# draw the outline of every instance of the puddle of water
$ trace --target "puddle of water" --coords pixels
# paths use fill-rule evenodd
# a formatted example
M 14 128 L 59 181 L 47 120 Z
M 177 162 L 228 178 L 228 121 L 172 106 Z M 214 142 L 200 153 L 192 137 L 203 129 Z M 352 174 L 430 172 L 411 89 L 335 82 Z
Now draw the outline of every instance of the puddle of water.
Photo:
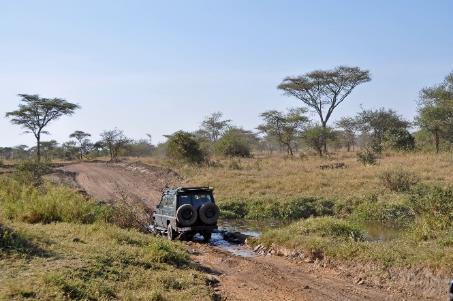
M 218 222 L 219 230 L 224 230 L 230 232 L 239 232 L 249 236 L 255 237 L 259 237 L 263 231 L 273 228 L 280 227 L 284 226 L 287 223 L 280 221 L 274 220 L 270 220 L 258 221 L 250 220 L 233 219 L 229 220 L 219 220 Z
M 392 240 L 399 237 L 402 231 L 402 228 L 396 225 L 389 224 L 377 222 L 370 222 L 365 225 L 365 229 L 367 233 L 368 239 L 372 241 L 387 241 Z
M 253 257 L 257 255 L 249 248 L 243 245 L 239 244 L 234 244 L 229 242 L 224 239 L 223 234 L 222 232 L 213 232 L 211 238 L 210 245 L 217 247 L 230 253 L 237 256 L 246 257 Z M 200 236 L 197 234 L 194 238 L 194 240 L 199 241 L 197 240 L 202 240 L 202 236 Z
M 259 237 L 264 230 L 285 225 L 280 221 L 269 220 L 263 221 L 235 220 L 218 220 L 218 230 L 212 233 L 210 245 L 217 247 L 234 255 L 245 257 L 253 257 L 257 255 L 252 249 L 242 244 L 238 244 L 230 242 L 224 239 L 224 233 L 229 232 L 233 233 L 238 232 L 251 237 Z M 202 243 L 203 237 L 197 233 L 192 240 Z M 154 225 L 150 225 L 150 229 L 151 231 Z
M 213 234 L 211 239 L 210 244 L 238 256 L 248 257 L 252 257 L 257 255 L 250 248 L 244 245 L 232 243 L 224 239 L 223 232 L 229 232 L 233 233 L 238 232 L 251 237 L 259 237 L 264 230 L 282 225 L 282 222 L 270 220 L 262 221 L 236 220 L 219 220 L 218 222 L 219 230 Z

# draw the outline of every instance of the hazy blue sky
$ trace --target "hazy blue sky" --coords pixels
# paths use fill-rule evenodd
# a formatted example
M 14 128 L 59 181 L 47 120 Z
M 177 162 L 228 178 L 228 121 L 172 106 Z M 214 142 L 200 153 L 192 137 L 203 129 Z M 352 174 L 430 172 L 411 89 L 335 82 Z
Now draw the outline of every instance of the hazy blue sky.
M 236 124 L 251 129 L 259 124 L 259 113 L 269 109 L 283 109 L 301 104 L 296 100 L 285 96 L 275 88 L 285 76 L 301 74 L 316 69 L 331 68 L 338 65 L 352 65 L 371 70 L 373 81 L 358 87 L 332 118 L 359 112 L 361 103 L 365 108 L 387 107 L 397 110 L 409 119 L 415 114 L 417 94 L 421 88 L 441 81 L 445 75 L 453 70 L 453 1 L 262 1 L 42 1 L 20 1 L 0 0 L 0 145 L 33 144 L 33 138 L 3 118 L 5 112 L 17 108 L 19 93 L 39 94 L 44 97 L 62 97 L 81 105 L 82 109 L 75 116 L 57 121 L 50 129 L 52 135 L 44 139 L 68 140 L 69 133 L 78 129 L 97 134 L 103 130 L 117 127 L 133 138 L 145 137 L 145 133 L 152 133 L 155 142 L 162 141 L 162 136 L 180 129 L 195 130 L 205 115 L 220 110 Z

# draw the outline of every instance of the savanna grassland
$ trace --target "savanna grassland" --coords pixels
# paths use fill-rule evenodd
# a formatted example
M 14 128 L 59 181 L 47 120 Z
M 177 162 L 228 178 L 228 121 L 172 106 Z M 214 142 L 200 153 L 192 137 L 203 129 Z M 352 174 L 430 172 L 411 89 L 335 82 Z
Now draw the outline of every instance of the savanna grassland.
M 291 158 L 277 155 L 273 156 L 256 156 L 255 158 L 227 159 L 217 161 L 217 166 L 197 168 L 192 166 L 183 166 L 178 169 L 187 179 L 186 184 L 209 185 L 215 187 L 218 201 L 241 200 L 252 201 L 262 199 L 268 199 L 274 201 L 284 201 L 303 196 L 330 198 L 334 200 L 346 200 L 374 194 L 382 196 L 387 195 L 392 197 L 399 196 L 382 186 L 379 176 L 382 172 L 390 168 L 401 167 L 417 175 L 421 183 L 445 185 L 453 184 L 453 154 L 442 154 L 438 155 L 419 153 L 385 153 L 376 166 L 364 166 L 357 161 L 356 154 L 352 152 L 333 155 L 328 159 L 315 156 L 299 157 Z M 321 169 L 319 165 L 327 165 L 334 162 L 342 162 L 346 163 L 346 168 L 330 169 Z
M 209 185 L 215 187 L 218 202 L 225 218 L 268 219 L 280 219 L 289 225 L 265 232 L 260 238 L 252 241 L 253 246 L 260 244 L 268 248 L 278 246 L 301 251 L 313 258 L 325 258 L 361 261 L 365 263 L 375 263 L 384 268 L 393 267 L 427 267 L 449 273 L 453 270 L 453 229 L 451 225 L 453 214 L 453 155 L 446 153 L 437 155 L 422 153 L 384 153 L 375 165 L 365 166 L 357 161 L 355 154 L 343 152 L 324 158 L 314 156 L 289 158 L 281 156 L 257 156 L 253 158 L 214 161 L 211 167 L 196 168 L 181 166 L 178 170 L 185 176 L 187 185 Z M 343 162 L 347 166 L 340 168 L 328 168 L 335 162 Z M 330 165 L 322 170 L 321 165 Z M 376 230 L 384 233 L 375 235 Z M 385 235 L 387 230 L 393 235 Z

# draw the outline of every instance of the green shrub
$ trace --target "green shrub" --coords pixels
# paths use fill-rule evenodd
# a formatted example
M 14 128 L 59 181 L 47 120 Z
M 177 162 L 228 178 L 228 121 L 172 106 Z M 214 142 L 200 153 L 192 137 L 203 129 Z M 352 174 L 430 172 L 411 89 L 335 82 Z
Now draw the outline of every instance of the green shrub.
M 241 130 L 235 128 L 231 128 L 225 133 L 220 140 L 215 143 L 215 149 L 216 153 L 226 156 L 231 157 L 250 157 L 251 153 L 251 149 L 249 143 L 244 135 Z
M 419 185 L 411 195 L 408 202 L 413 209 L 417 216 L 416 222 L 413 228 L 413 232 L 417 239 L 422 239 L 424 240 L 438 237 L 442 231 L 446 231 L 452 228 L 453 218 L 453 187 L 444 188 L 436 186 L 425 186 Z
M 199 143 L 192 134 L 182 131 L 178 131 L 169 137 L 166 150 L 167 156 L 173 159 L 184 161 L 191 163 L 201 163 L 205 161 L 206 157 L 202 151 Z
M 245 202 L 239 201 L 228 201 L 230 202 L 225 202 L 218 204 L 219 208 L 220 208 L 220 212 L 224 217 L 235 218 L 245 218 L 248 213 L 247 205 Z
M 32 159 L 28 161 L 22 161 L 16 166 L 14 174 L 14 178 L 21 183 L 30 184 L 34 186 L 39 186 L 43 184 L 43 180 L 42 177 L 47 174 L 51 171 L 51 167 L 49 163 L 33 161 Z
M 328 200 L 307 197 L 303 197 L 283 202 L 275 202 L 268 200 L 242 201 L 231 201 L 224 203 L 220 203 L 221 215 L 232 218 L 265 219 L 294 219 L 307 218 L 311 216 L 316 216 L 333 215 L 335 202 Z
M 364 240 L 365 236 L 363 232 L 360 227 L 353 223 L 349 221 L 335 218 L 331 217 L 318 217 L 305 220 L 299 224 L 299 233 L 305 235 L 317 235 L 323 237 L 346 238 L 350 238 L 356 241 L 359 240 Z
M 408 171 L 401 168 L 393 168 L 383 171 L 379 176 L 379 177 L 383 186 L 395 192 L 403 192 L 408 191 L 415 185 L 419 182 L 419 177 L 416 175 Z
M 410 151 L 415 149 L 415 139 L 413 135 L 408 131 L 405 129 L 400 129 L 397 128 L 387 131 L 384 137 L 385 145 L 390 148 L 395 150 L 406 151 Z
M 376 222 L 388 225 L 399 226 L 406 226 L 413 222 L 415 218 L 415 214 L 412 208 L 408 204 L 404 203 L 372 202 L 366 202 L 357 206 L 354 210 L 352 214 L 352 218 L 358 222 L 366 224 L 372 222 Z
M 376 165 L 378 157 L 374 151 L 368 149 L 364 149 L 366 150 L 357 153 L 357 160 L 361 163 L 366 166 L 369 165 Z

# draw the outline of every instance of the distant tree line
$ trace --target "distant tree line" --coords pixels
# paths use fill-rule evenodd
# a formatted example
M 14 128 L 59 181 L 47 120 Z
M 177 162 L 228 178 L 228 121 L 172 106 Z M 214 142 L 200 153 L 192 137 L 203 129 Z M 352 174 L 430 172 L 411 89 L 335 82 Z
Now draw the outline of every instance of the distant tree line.
M 439 152 L 450 150 L 453 143 L 453 71 L 440 84 L 422 89 L 418 103 L 418 114 L 413 121 L 406 120 L 395 111 L 385 108 L 369 109 L 363 108 L 358 114 L 338 119 L 335 123 L 330 122 L 336 108 L 343 103 L 356 87 L 371 80 L 369 71 L 354 67 L 341 66 L 331 70 L 319 70 L 310 72 L 300 76 L 285 78 L 278 87 L 284 94 L 295 98 L 302 103 L 302 107 L 289 108 L 285 111 L 269 110 L 260 114 L 261 123 L 255 130 L 247 130 L 235 125 L 220 112 L 213 113 L 202 120 L 199 129 L 193 132 L 180 131 L 166 136 L 167 141 L 154 146 L 151 141 L 151 135 L 146 134 L 147 139 L 133 140 L 129 138 L 119 129 L 106 130 L 100 133 L 100 141 L 91 141 L 92 134 L 79 129 L 68 135 L 69 140 L 60 144 L 56 140 L 43 141 L 42 137 L 49 133 L 45 130 L 49 124 L 64 116 L 71 116 L 81 107 L 60 98 L 42 98 L 37 95 L 20 94 L 20 104 L 17 110 L 5 114 L 12 122 L 24 128 L 26 132 L 34 134 L 37 145 L 30 147 L 24 145 L 0 148 L 0 159 L 9 160 L 32 158 L 50 160 L 59 159 L 72 160 L 76 159 L 81 160 L 105 156 L 115 160 L 122 156 L 164 156 L 174 159 L 197 163 L 207 162 L 211 156 L 242 157 L 250 157 L 254 153 L 266 153 L 281 152 L 293 157 L 298 152 L 312 151 L 320 156 L 324 156 L 333 151 L 343 149 L 349 152 L 366 150 L 370 154 L 378 154 L 385 150 L 406 151 L 422 150 Z M 309 117 L 312 111 L 318 118 L 313 120 Z

